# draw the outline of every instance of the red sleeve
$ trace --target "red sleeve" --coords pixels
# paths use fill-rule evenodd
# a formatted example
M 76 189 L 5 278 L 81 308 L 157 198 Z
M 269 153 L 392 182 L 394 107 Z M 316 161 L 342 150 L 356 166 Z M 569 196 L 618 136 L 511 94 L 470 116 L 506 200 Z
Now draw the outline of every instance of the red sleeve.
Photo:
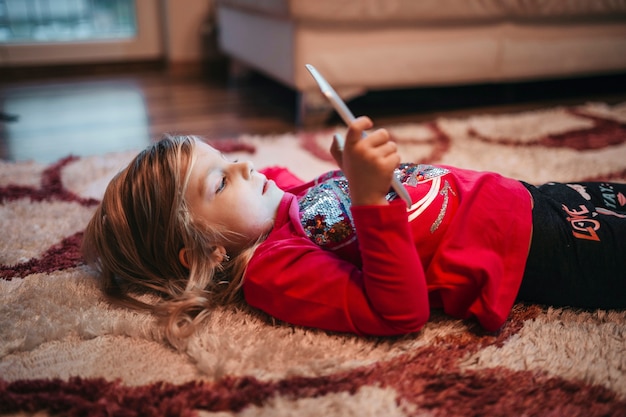
M 279 230 L 271 234 L 267 241 L 263 243 L 249 264 L 244 282 L 244 293 L 248 303 L 279 319 L 298 325 L 336 331 L 373 335 L 388 335 L 409 333 L 421 329 L 428 319 L 429 313 L 428 297 L 423 269 L 412 241 L 404 203 L 393 204 L 386 206 L 352 207 L 353 215 L 364 262 L 361 268 L 343 260 L 333 253 L 320 248 L 304 236 Z
M 430 310 L 428 300 L 428 293 L 424 269 L 415 247 L 409 225 L 405 203 L 399 199 L 387 206 L 351 207 L 359 243 L 362 261 L 362 275 L 366 297 L 382 319 L 405 332 L 418 330 L 428 321 Z

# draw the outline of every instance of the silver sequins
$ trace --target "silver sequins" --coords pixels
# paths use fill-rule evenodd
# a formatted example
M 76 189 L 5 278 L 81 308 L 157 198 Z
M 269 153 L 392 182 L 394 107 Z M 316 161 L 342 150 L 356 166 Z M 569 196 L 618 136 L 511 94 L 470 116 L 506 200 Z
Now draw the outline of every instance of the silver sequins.
M 421 164 L 405 163 L 398 166 L 394 172 L 396 176 L 402 184 L 415 187 L 421 182 L 442 176 L 450 172 L 448 169 L 437 167 L 431 165 Z M 391 191 L 386 197 L 388 201 L 390 201 L 398 197 L 395 192 Z
M 300 217 L 301 223 L 307 235 L 312 241 L 320 246 L 330 249 L 336 249 L 350 243 L 356 239 L 350 208 L 351 203 L 347 181 L 340 171 L 334 171 L 320 179 L 316 185 L 310 188 L 306 194 L 299 200 Z

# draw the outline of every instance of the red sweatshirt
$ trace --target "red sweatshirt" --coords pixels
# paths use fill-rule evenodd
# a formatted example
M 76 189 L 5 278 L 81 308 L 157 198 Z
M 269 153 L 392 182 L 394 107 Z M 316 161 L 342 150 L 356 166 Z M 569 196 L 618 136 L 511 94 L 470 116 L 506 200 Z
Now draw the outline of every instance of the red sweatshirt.
M 475 316 L 486 330 L 496 331 L 505 321 L 515 300 L 522 279 L 530 242 L 532 225 L 532 204 L 530 194 L 520 182 L 492 173 L 477 172 L 449 167 L 410 164 L 396 170 L 414 202 L 410 208 L 393 193 L 388 194 L 389 205 L 351 207 L 346 180 L 337 170 L 305 184 L 282 168 L 269 168 L 263 172 L 286 191 L 278 209 L 274 226 L 267 239 L 258 247 L 247 268 L 243 285 L 244 295 L 249 304 L 279 319 L 293 324 L 335 331 L 369 335 L 393 335 L 418 331 L 428 320 L 430 308 L 441 308 L 451 316 L 464 319 Z

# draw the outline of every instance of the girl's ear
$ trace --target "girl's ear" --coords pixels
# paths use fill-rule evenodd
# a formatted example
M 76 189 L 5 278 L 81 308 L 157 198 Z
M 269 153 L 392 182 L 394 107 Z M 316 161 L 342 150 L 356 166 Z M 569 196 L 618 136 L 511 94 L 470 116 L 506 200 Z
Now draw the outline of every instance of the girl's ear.
M 186 248 L 182 248 L 179 252 L 179 260 L 182 265 L 187 269 L 190 269 L 190 267 L 188 259 L 188 254 L 187 256 L 188 251 Z
M 229 259 L 227 252 L 224 246 L 218 245 L 213 252 L 213 256 L 216 263 L 219 264 Z
M 219 264 L 230 259 L 226 251 L 225 247 L 217 245 L 212 253 L 213 261 Z M 190 269 L 190 265 L 188 252 L 188 248 L 181 248 L 178 255 L 179 257 L 179 261 L 186 269 Z

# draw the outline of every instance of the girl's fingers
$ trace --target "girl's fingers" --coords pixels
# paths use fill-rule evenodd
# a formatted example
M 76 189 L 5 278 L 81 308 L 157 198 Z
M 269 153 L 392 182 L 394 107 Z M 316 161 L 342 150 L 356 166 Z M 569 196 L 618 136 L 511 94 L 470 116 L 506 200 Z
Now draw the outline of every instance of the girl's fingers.
M 350 146 L 362 139 L 364 131 L 373 127 L 373 123 L 370 118 L 366 116 L 362 116 L 357 118 L 349 125 L 348 130 L 346 137 L 346 145 Z
M 384 145 L 391 142 L 392 143 L 390 140 L 390 136 L 387 130 L 385 129 L 379 129 L 369 134 L 368 139 L 371 143 L 372 145 L 377 146 Z
M 397 145 L 394 141 L 388 140 L 385 144 L 385 151 L 387 155 L 397 153 L 398 147 L 397 149 Z

